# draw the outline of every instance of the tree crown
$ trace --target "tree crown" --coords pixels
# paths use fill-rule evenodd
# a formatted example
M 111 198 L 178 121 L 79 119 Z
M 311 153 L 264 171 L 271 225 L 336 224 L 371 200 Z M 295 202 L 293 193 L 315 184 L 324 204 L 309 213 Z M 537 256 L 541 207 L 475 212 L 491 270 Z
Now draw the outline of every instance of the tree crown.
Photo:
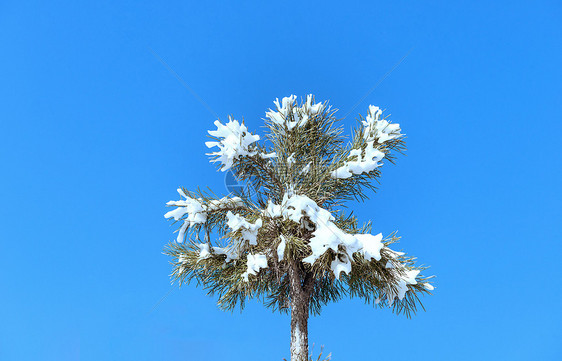
M 169 244 L 164 252 L 174 258 L 172 278 L 181 284 L 194 280 L 212 295 L 218 295 L 218 305 L 224 309 L 243 308 L 247 299 L 257 297 L 274 310 L 287 311 L 291 296 L 288 269 L 297 267 L 303 287 L 309 293 L 310 311 L 318 315 L 323 305 L 346 296 L 359 297 L 378 307 L 392 307 L 393 311 L 410 315 L 420 303 L 418 296 L 434 289 L 427 278 L 419 273 L 427 267 L 415 266 L 415 259 L 388 247 L 399 240 L 395 233 L 383 237 L 381 233 L 373 235 L 370 221 L 360 226 L 357 218 L 344 210 L 347 200 L 365 200 L 367 191 L 375 191 L 383 161 L 394 163 L 395 155 L 405 150 L 404 137 L 398 124 L 389 121 L 380 108 L 371 105 L 365 118 L 360 115 L 350 143 L 346 146 L 333 108 L 326 102 L 317 103 L 311 94 L 299 103 L 294 95 L 274 101 L 275 109 L 267 110 L 265 119 L 266 141 L 260 144 L 261 137 L 248 131 L 244 124 L 230 117 L 226 124 L 216 121 L 217 130 L 209 131 L 212 140 L 206 143 L 207 147 L 219 149 L 209 153 L 211 161 L 218 164 L 220 170 L 232 172 L 236 178 L 252 185 L 248 189 L 220 198 L 209 191 L 178 189 L 180 200 L 166 203 L 174 209 L 164 215 L 179 223 L 177 240 Z M 211 235 L 219 239 L 211 241 Z

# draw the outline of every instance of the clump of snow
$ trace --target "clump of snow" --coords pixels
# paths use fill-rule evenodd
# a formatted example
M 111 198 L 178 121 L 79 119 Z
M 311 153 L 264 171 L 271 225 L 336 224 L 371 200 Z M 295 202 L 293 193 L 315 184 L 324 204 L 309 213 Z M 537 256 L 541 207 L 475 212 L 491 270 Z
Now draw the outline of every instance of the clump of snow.
M 178 189 L 178 193 L 187 199 L 183 200 L 166 202 L 168 206 L 175 206 L 179 207 L 165 214 L 165 218 L 173 218 L 177 221 L 181 219 L 187 214 L 187 218 L 184 219 L 184 222 L 178 231 L 177 242 L 183 242 L 187 229 L 195 224 L 201 224 L 206 222 L 207 218 L 207 214 L 201 200 L 189 197 L 180 189 Z
M 389 140 L 395 139 L 402 136 L 400 126 L 399 124 L 391 123 L 384 119 L 380 119 L 383 111 L 378 107 L 371 105 L 369 107 L 369 113 L 363 122 L 364 127 L 363 136 L 368 141 L 373 140 L 380 144 L 381 144 Z
M 225 264 L 233 260 L 238 260 L 240 257 L 241 250 L 244 240 L 233 240 L 232 243 L 224 247 L 214 246 L 212 249 L 213 253 L 217 255 L 226 255 Z M 199 250 L 199 259 L 204 259 L 208 258 L 212 255 L 209 251 L 208 244 L 206 248 L 199 243 L 200 252 Z
M 390 261 L 387 261 L 385 268 L 390 269 L 398 281 L 394 286 L 394 289 L 390 288 L 385 292 L 390 305 L 397 298 L 401 300 L 405 297 L 406 293 L 410 290 L 408 286 L 417 284 L 416 278 L 421 271 L 418 269 L 409 269 L 398 259 L 405 254 L 404 253 L 395 251 L 385 246 L 386 255 L 390 257 Z M 432 290 L 433 286 L 428 283 L 424 283 L 423 285 L 427 290 Z
M 192 198 L 186 195 L 181 188 L 177 188 L 180 195 L 180 201 L 170 201 L 166 203 L 169 206 L 176 206 L 177 208 L 164 214 L 165 218 L 173 218 L 177 221 L 183 219 L 183 223 L 178 232 L 177 241 L 178 243 L 182 243 L 185 237 L 185 234 L 188 228 L 196 224 L 202 224 L 206 222 L 208 213 L 212 211 L 216 211 L 228 207 L 234 207 L 242 205 L 243 203 L 242 199 L 238 197 L 228 198 L 229 197 L 224 197 L 218 200 L 213 200 L 206 205 L 201 198 Z M 181 200 L 181 196 L 185 198 L 185 200 Z
M 382 242 L 382 233 L 376 235 L 366 234 L 356 234 L 355 237 L 361 247 L 360 252 L 366 260 L 373 260 L 371 259 L 380 260 L 381 258 L 381 251 L 384 246 Z
M 247 258 L 247 271 L 242 274 L 242 276 L 245 281 L 248 281 L 248 276 L 251 274 L 256 276 L 260 269 L 263 269 L 268 267 L 266 255 L 260 254 L 253 255 L 248 253 Z
M 364 127 L 363 130 L 363 138 L 366 143 L 365 149 L 360 148 L 351 150 L 348 158 L 344 164 L 331 173 L 332 178 L 341 179 L 345 179 L 350 177 L 354 174 L 368 173 L 383 165 L 379 162 L 386 156 L 379 148 L 382 144 L 390 140 L 398 138 L 402 136 L 399 124 L 389 123 L 386 119 L 381 119 L 382 111 L 378 106 L 369 105 L 369 113 L 362 123 Z
M 201 260 L 209 258 L 211 255 L 210 248 L 209 244 L 205 243 L 198 243 L 200 244 L 196 244 L 199 248 L 199 253 L 198 260 Z
M 287 159 L 287 165 L 289 169 L 295 161 L 295 156 L 294 158 L 295 154 L 293 152 Z
M 325 103 L 313 103 L 313 95 L 309 94 L 306 101 L 299 107 L 296 103 L 296 96 L 292 95 L 288 97 L 284 97 L 280 103 L 278 98 L 273 102 L 276 106 L 276 110 L 270 110 L 266 113 L 266 117 L 270 119 L 273 122 L 280 125 L 286 125 L 289 130 L 291 130 L 296 127 L 302 127 L 312 118 L 323 111 L 325 108 Z
M 284 257 L 284 254 L 286 246 L 286 238 L 282 235 L 280 235 L 281 242 L 279 244 L 277 248 L 277 253 L 279 262 L 280 261 L 282 261 Z
M 277 157 L 277 156 L 276 152 L 272 152 L 270 153 L 264 154 L 266 153 L 261 153 L 259 154 L 261 158 L 266 159 Z
M 274 214 L 293 221 L 300 224 L 302 219 L 306 216 L 310 222 L 314 223 L 315 228 L 309 241 L 309 245 L 312 251 L 311 255 L 303 259 L 303 262 L 312 264 L 329 249 L 333 251 L 337 254 L 336 258 L 332 263 L 332 270 L 335 276 L 339 279 L 341 272 L 348 273 L 351 271 L 351 261 L 353 253 L 359 253 L 367 260 L 380 260 L 381 256 L 380 252 L 383 247 L 382 238 L 382 234 L 373 235 L 369 234 L 349 234 L 342 230 L 336 225 L 334 216 L 327 210 L 320 207 L 311 199 L 303 195 L 285 193 L 281 205 L 276 205 L 269 200 L 267 214 Z M 340 246 L 344 251 L 340 253 Z
M 186 200 L 175 201 L 171 201 L 167 202 L 167 206 L 175 206 L 179 207 L 165 214 L 165 218 L 173 218 L 177 220 L 181 219 L 185 214 L 188 214 L 188 220 L 190 224 L 203 223 L 206 221 L 206 214 L 204 211 L 204 207 L 200 200 L 193 198 L 187 197 Z
M 238 260 L 240 256 L 240 244 L 236 243 L 235 244 L 228 246 L 224 247 L 220 247 L 216 246 L 212 248 L 215 254 L 220 255 L 224 255 L 226 256 L 225 263 L 227 263 L 233 260 Z
M 407 286 L 417 284 L 416 278 L 421 271 L 417 269 L 406 269 L 405 265 L 404 265 L 397 260 L 398 256 L 405 254 L 401 252 L 397 252 L 385 247 L 385 249 L 395 261 L 386 263 L 386 269 L 391 269 L 398 282 L 389 287 L 383 292 L 386 294 L 389 305 L 393 303 L 395 299 L 403 300 L 406 294 L 411 289 Z M 433 286 L 427 282 L 422 285 L 429 290 L 433 290 Z M 380 303 L 380 298 L 377 298 L 376 304 Z
M 404 271 L 404 275 L 400 274 L 398 275 L 399 281 L 395 286 L 397 290 L 389 289 L 387 292 L 387 297 L 390 305 L 396 298 L 402 300 L 405 296 L 407 291 L 409 291 L 408 285 L 413 285 L 417 284 L 416 278 L 420 271 L 420 270 L 413 269 L 411 270 Z
M 270 110 L 266 113 L 266 117 L 275 123 L 280 124 L 280 125 L 284 124 L 293 108 L 294 104 L 296 100 L 296 95 L 291 95 L 291 96 L 283 98 L 280 105 L 278 97 L 274 102 L 276 106 L 277 110 Z
M 352 265 L 348 255 L 344 253 L 345 254 L 336 254 L 336 256 L 334 260 L 331 264 L 331 269 L 337 279 L 339 279 L 342 272 L 349 274 L 351 271 L 351 267 Z
M 374 145 L 374 141 L 369 141 L 364 151 L 364 156 L 361 149 L 352 149 L 348 159 L 356 158 L 356 160 L 348 160 L 340 167 L 335 170 L 331 173 L 332 178 L 336 178 L 345 179 L 350 177 L 355 174 L 369 173 L 382 165 L 380 161 L 384 158 L 385 154 Z
M 289 219 L 299 224 L 302 218 L 305 214 L 314 223 L 319 223 L 326 222 L 331 219 L 332 216 L 330 212 L 320 207 L 312 200 L 306 196 L 295 194 L 293 190 L 288 190 L 284 195 L 283 199 L 280 205 L 275 205 L 270 199 L 267 210 L 269 214 L 275 214 L 275 216 L 281 216 L 287 219 Z
M 217 200 L 211 200 L 206 206 L 206 212 L 214 211 L 222 209 L 228 206 L 231 206 L 242 207 L 244 204 L 243 200 L 239 197 L 223 197 Z
M 305 104 L 301 107 L 304 112 L 308 114 L 313 115 L 320 113 L 324 110 L 326 104 L 322 103 L 314 103 L 313 105 L 313 98 L 314 98 L 312 94 L 308 94 L 310 95 L 307 95 L 307 100 Z
M 266 209 L 262 212 L 265 216 L 267 216 L 271 218 L 281 217 L 282 216 L 281 205 L 277 205 L 275 204 L 270 200 L 268 200 L 268 205 Z
M 243 217 L 239 215 L 233 214 L 230 210 L 227 214 L 227 224 L 232 230 L 233 233 L 241 229 L 241 234 L 243 239 L 248 241 L 250 245 L 257 245 L 257 236 L 259 228 L 261 228 L 262 224 L 262 219 L 257 219 L 253 225 Z
M 225 171 L 231 168 L 235 160 L 242 156 L 251 156 L 256 154 L 256 150 L 250 150 L 250 145 L 260 139 L 259 135 L 255 135 L 249 132 L 244 124 L 240 124 L 238 121 L 233 119 L 229 116 L 229 122 L 224 125 L 218 120 L 213 123 L 217 126 L 217 130 L 207 132 L 212 136 L 218 138 L 223 138 L 218 141 L 210 141 L 205 143 L 208 148 L 218 147 L 219 151 L 208 153 L 208 155 L 215 157 L 211 162 L 221 162 L 221 171 Z
M 336 258 L 332 264 L 332 270 L 335 269 L 334 274 L 338 280 L 342 271 L 348 274 L 351 270 L 351 263 L 352 255 L 357 252 L 362 255 L 367 260 L 374 260 L 379 261 L 381 257 L 380 251 L 384 246 L 382 242 L 382 234 L 373 235 L 369 234 L 349 234 L 340 229 L 334 222 L 330 221 L 325 224 L 317 224 L 317 229 L 313 232 L 313 236 L 310 240 L 310 246 L 313 253 L 302 261 L 312 264 L 329 249 L 336 253 Z M 343 249 L 343 253 L 339 251 L 340 245 Z

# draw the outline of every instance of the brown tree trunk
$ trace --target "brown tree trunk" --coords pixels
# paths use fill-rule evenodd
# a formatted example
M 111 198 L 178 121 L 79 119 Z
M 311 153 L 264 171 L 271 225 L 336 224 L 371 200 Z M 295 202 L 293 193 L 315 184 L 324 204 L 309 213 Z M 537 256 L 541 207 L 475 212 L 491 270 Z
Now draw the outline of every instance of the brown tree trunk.
M 292 264 L 289 271 L 291 298 L 291 344 L 290 348 L 291 354 L 291 361 L 308 361 L 308 323 L 309 311 L 310 291 L 308 285 L 311 281 L 313 277 L 307 277 L 304 281 L 296 264 Z
M 308 361 L 308 314 L 303 315 L 300 309 L 302 305 L 297 305 L 292 301 L 291 312 L 291 344 L 290 348 L 291 352 L 291 361 Z

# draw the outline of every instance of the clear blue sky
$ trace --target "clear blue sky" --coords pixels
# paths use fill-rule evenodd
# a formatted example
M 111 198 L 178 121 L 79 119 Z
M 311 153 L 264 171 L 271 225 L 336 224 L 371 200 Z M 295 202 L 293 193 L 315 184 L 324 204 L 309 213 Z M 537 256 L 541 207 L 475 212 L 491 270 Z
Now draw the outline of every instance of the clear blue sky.
M 175 235 L 163 216 L 166 201 L 177 198 L 176 187 L 208 186 L 225 194 L 223 176 L 208 161 L 203 141 L 215 118 L 151 53 L 151 48 L 222 118 L 232 114 L 260 133 L 261 119 L 276 97 L 313 93 L 347 113 L 399 59 L 411 51 L 404 61 L 374 90 L 342 124 L 349 130 L 355 115 L 373 104 L 386 108 L 407 135 L 408 152 L 395 166 L 385 165 L 379 193 L 355 207 L 361 220 L 373 219 L 375 230 L 387 234 L 396 229 L 403 237 L 400 247 L 417 257 L 437 275 L 435 296 L 423 298 L 426 310 L 410 320 L 350 300 L 331 305 L 310 323 L 310 340 L 332 352 L 335 360 L 558 360 L 562 357 L 561 184 L 562 5 L 557 1 L 461 2 L 323 2 L 239 3 L 96 1 L 90 3 L 5 1 L 0 4 L 0 197 L 0 360 L 210 360 L 279 360 L 288 356 L 289 320 L 252 302 L 242 314 L 218 311 L 214 300 L 193 285 L 170 291 L 170 266 L 161 249 Z

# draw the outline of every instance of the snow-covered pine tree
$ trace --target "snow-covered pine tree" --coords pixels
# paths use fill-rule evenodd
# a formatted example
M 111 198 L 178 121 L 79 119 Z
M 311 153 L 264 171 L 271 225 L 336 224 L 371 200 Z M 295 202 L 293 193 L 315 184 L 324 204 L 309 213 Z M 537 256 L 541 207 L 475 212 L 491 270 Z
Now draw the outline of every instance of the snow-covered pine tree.
M 414 264 L 414 259 L 389 247 L 399 239 L 394 233 L 385 237 L 380 233 L 372 235 L 370 221 L 360 226 L 357 218 L 341 209 L 346 201 L 366 199 L 366 191 L 374 191 L 383 161 L 394 162 L 395 153 L 404 151 L 404 140 L 399 124 L 389 122 L 378 107 L 370 106 L 366 117 L 360 117 L 350 144 L 345 145 L 341 127 L 336 126 L 335 110 L 326 103 L 315 103 L 314 96 L 310 95 L 299 104 L 294 95 L 274 102 L 276 109 L 266 112 L 266 141 L 260 145 L 260 135 L 250 133 L 244 124 L 230 118 L 226 124 L 216 121 L 217 130 L 208 132 L 214 140 L 206 143 L 209 148 L 219 147 L 216 151 L 209 154 L 222 171 L 231 171 L 240 179 L 251 183 L 253 192 L 218 198 L 210 192 L 179 190 L 180 200 L 167 202 L 168 206 L 177 207 L 164 215 L 180 223 L 177 240 L 170 243 L 165 252 L 173 258 L 172 278 L 182 284 L 195 280 L 212 295 L 218 295 L 218 306 L 226 310 L 244 307 L 246 299 L 257 298 L 268 307 L 291 315 L 290 361 L 308 361 L 308 317 L 320 313 L 322 306 L 346 296 L 361 298 L 377 307 L 391 307 L 395 313 L 404 313 L 409 317 L 420 303 L 419 295 L 433 290 L 428 278 L 419 273 L 425 268 Z

